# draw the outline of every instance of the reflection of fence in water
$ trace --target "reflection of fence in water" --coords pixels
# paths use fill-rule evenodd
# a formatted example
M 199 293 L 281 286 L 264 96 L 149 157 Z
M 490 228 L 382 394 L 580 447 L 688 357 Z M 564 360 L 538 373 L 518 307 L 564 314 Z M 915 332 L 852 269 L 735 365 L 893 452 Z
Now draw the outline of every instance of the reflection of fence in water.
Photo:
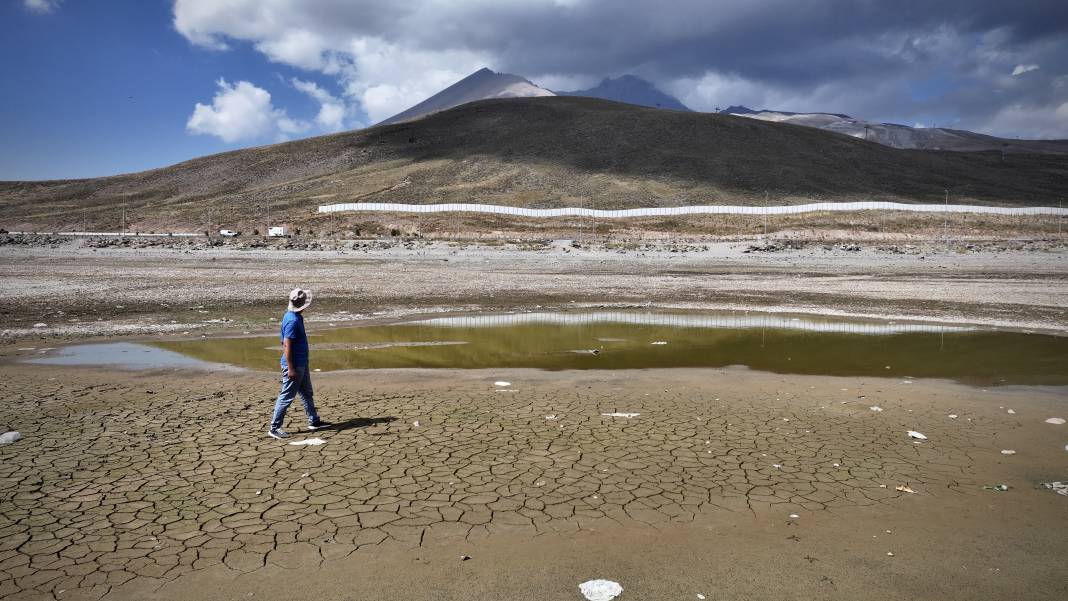
M 786 329 L 825 333 L 841 333 L 871 335 L 889 335 L 907 333 L 950 333 L 974 331 L 971 327 L 910 323 L 863 323 L 832 321 L 820 321 L 802 318 L 771 315 L 715 315 L 651 314 L 624 312 L 591 312 L 587 313 L 525 313 L 517 314 L 434 318 L 412 322 L 417 324 L 447 327 L 500 327 L 537 324 L 576 326 L 603 324 L 616 324 L 662 326 L 683 328 Z
M 742 206 L 722 205 L 659 207 L 613 210 L 605 210 L 571 207 L 567 208 L 537 209 L 494 205 L 461 203 L 447 204 L 347 203 L 318 206 L 318 213 L 353 211 L 420 213 L 461 212 L 498 214 L 522 217 L 566 217 L 625 218 L 712 214 L 756 215 L 777 215 L 832 211 L 862 211 L 875 210 L 932 213 L 971 213 L 1013 216 L 1036 215 L 1068 216 L 1068 209 L 1053 207 L 1005 207 L 970 205 L 926 204 L 913 204 L 871 201 L 867 202 L 831 202 L 778 206 Z

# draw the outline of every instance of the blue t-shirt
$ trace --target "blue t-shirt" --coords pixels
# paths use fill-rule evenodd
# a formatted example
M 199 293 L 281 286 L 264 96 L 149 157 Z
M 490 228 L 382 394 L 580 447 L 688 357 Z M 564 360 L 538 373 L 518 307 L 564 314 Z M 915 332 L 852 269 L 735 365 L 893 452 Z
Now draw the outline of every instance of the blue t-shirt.
M 302 315 L 288 310 L 281 321 L 281 331 L 280 340 L 284 343 L 284 339 L 290 339 L 291 355 L 295 367 L 307 366 L 309 361 L 309 347 Z M 282 367 L 287 367 L 284 351 L 280 362 Z

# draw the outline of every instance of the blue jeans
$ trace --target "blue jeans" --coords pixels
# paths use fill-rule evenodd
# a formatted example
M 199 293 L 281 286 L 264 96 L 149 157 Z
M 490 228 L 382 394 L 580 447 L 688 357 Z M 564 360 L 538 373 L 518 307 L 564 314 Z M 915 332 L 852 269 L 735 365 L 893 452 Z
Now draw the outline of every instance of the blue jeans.
M 320 419 L 315 408 L 313 398 L 313 390 L 308 365 L 294 367 L 295 377 L 289 378 L 287 368 L 282 367 L 281 392 L 277 398 L 270 427 L 274 429 L 282 427 L 286 412 L 297 394 L 301 396 L 305 412 L 310 425 L 318 423 Z

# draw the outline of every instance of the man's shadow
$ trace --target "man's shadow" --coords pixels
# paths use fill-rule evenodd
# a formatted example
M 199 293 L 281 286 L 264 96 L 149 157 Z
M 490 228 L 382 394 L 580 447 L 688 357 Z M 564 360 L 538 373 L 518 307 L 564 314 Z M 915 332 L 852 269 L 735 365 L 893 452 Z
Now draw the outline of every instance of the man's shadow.
M 366 428 L 381 424 L 387 424 L 398 419 L 393 416 L 381 416 L 383 417 L 363 418 L 354 418 L 341 422 L 330 424 L 319 431 L 335 431 L 339 432 L 352 429 L 361 428 Z

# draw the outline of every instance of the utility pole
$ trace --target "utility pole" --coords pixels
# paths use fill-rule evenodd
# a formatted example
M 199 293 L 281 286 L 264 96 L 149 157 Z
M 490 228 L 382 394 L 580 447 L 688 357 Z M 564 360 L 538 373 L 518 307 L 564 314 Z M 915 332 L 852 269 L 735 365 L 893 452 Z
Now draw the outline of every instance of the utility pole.
M 128 192 L 124 192 L 123 198 L 122 209 L 122 221 L 121 236 L 125 238 L 126 230 L 126 205 L 128 196 Z

